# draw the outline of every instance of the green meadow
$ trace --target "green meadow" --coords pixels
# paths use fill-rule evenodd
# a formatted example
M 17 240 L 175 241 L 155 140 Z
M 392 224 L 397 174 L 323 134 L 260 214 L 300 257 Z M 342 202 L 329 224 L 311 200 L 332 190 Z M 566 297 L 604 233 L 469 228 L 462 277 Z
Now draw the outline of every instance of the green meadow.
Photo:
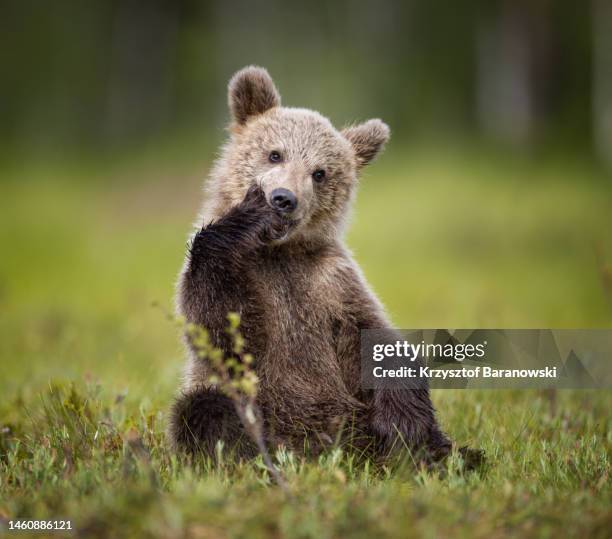
M 312 461 L 281 451 L 273 456 L 289 482 L 290 498 L 272 484 L 261 461 L 187 464 L 170 453 L 164 441 L 165 415 L 179 382 L 184 355 L 179 334 L 164 314 L 173 309 L 174 284 L 185 252 L 187 237 L 201 201 L 201 185 L 214 152 L 191 147 L 176 152 L 149 152 L 129 160 L 121 158 L 74 163 L 31 163 L 18 169 L 5 166 L 0 191 L 0 532 L 23 537 L 29 533 L 7 531 L 10 519 L 71 520 L 76 537 L 220 538 L 229 537 L 355 538 L 376 537 L 609 537 L 612 524 L 610 466 L 612 393 L 608 391 L 503 391 L 439 390 L 432 393 L 442 425 L 456 442 L 485 449 L 488 465 L 474 472 L 465 471 L 456 454 L 439 470 L 416 469 L 408 462 L 380 468 L 335 449 Z M 402 146 L 397 142 L 363 176 L 348 232 L 348 242 L 375 291 L 381 296 L 397 328 L 604 328 L 612 325 L 612 185 L 604 173 L 585 162 L 558 157 L 514 157 L 470 148 Z

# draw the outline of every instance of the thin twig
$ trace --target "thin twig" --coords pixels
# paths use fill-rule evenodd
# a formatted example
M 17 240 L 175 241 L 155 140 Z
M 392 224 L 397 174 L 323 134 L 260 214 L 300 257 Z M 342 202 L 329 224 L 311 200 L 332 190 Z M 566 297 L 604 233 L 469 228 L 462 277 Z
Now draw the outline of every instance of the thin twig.
M 238 416 L 247 434 L 255 444 L 274 483 L 280 487 L 286 495 L 290 495 L 288 485 L 281 471 L 274 465 L 265 441 L 262 414 L 256 402 L 259 380 L 252 366 L 253 360 L 252 356 L 244 351 L 245 341 L 239 332 L 240 318 L 236 313 L 228 313 L 229 326 L 226 331 L 232 340 L 232 350 L 235 356 L 229 356 L 211 343 L 207 330 L 200 326 L 179 319 L 164 311 L 166 317 L 176 322 L 179 327 L 184 331 L 199 360 L 207 362 L 213 372 L 208 381 L 228 396 L 232 401 Z

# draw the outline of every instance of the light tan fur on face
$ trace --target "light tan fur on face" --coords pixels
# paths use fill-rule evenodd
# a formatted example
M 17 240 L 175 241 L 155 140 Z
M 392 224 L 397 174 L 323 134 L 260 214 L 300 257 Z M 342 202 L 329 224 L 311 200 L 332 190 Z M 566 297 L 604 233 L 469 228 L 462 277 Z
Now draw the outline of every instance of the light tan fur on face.
M 239 72 L 230 80 L 229 99 L 233 120 L 230 129 L 230 137 L 213 169 L 208 186 L 208 199 L 199 225 L 217 219 L 242 200 L 249 187 L 254 184 L 261 185 L 269 202 L 273 190 L 279 188 L 289 189 L 297 198 L 297 208 L 289 217 L 294 224 L 284 241 L 318 243 L 335 240 L 341 235 L 357 181 L 357 172 L 380 151 L 389 134 L 388 127 L 379 120 L 373 120 L 340 132 L 327 119 L 316 112 L 304 109 L 281 107 L 278 92 L 264 69 L 250 67 Z M 317 183 L 312 176 L 316 170 L 324 170 L 326 175 L 324 182 Z M 280 152 L 283 162 L 271 164 L 269 156 L 272 151 Z

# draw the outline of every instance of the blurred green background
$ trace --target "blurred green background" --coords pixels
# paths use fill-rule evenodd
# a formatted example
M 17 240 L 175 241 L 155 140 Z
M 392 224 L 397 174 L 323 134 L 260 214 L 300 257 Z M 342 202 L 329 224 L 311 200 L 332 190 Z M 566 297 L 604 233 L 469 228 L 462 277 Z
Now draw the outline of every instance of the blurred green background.
M 42 3 L 10 0 L 3 4 L 0 56 L 4 70 L 0 94 L 0 357 L 3 373 L 0 392 L 12 396 L 38 390 L 52 377 L 101 379 L 138 400 L 145 396 L 165 405 L 176 387 L 183 357 L 178 335 L 152 301 L 172 310 L 173 285 L 184 255 L 187 236 L 201 200 L 201 184 L 224 137 L 227 80 L 235 70 L 252 63 L 268 67 L 287 105 L 311 107 L 330 117 L 337 126 L 375 116 L 388 121 L 394 135 L 384 156 L 364 173 L 348 242 L 399 327 L 609 327 L 612 320 L 612 188 L 609 175 L 612 151 L 612 10 L 605 0 L 581 3 L 570 1 L 382 1 L 309 2 L 300 7 L 283 2 L 107 1 Z
M 135 146 L 173 141 L 196 134 L 216 147 L 220 128 L 225 124 L 225 82 L 234 71 L 248 63 L 263 64 L 274 74 L 287 103 L 322 110 L 338 124 L 372 116 L 383 116 L 392 126 L 396 139 L 413 140 L 429 133 L 434 140 L 451 135 L 507 144 L 531 152 L 545 143 L 610 162 L 612 104 L 612 9 L 606 0 L 579 2 L 571 0 L 452 0 L 313 1 L 299 5 L 282 1 L 110 0 L 60 0 L 51 8 L 33 0 L 6 0 L 3 4 L 0 56 L 4 72 L 0 95 L 2 153 L 19 164 L 40 154 L 70 156 L 87 154 L 99 157 L 111 149 L 132 153 Z

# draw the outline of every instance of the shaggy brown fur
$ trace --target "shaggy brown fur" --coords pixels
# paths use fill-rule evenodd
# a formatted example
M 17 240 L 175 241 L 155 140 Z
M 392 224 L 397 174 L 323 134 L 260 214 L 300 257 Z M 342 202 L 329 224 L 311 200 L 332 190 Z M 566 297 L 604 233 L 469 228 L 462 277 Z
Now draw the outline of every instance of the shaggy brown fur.
M 448 452 L 450 443 L 437 426 L 427 387 L 403 390 L 365 391 L 360 386 L 360 329 L 392 327 L 342 240 L 344 226 L 357 183 L 359 170 L 375 157 L 389 137 L 389 128 L 377 119 L 338 132 L 325 117 L 309 110 L 281 107 L 279 95 L 266 70 L 250 66 L 237 73 L 229 83 L 229 107 L 232 115 L 231 136 L 214 168 L 209 181 L 207 202 L 198 225 L 204 227 L 195 234 L 181 275 L 178 290 L 178 309 L 189 321 L 207 327 L 214 342 L 227 350 L 230 346 L 225 331 L 229 310 L 241 314 L 241 330 L 254 357 L 260 383 L 258 402 L 264 415 L 269 444 L 282 443 L 301 451 L 306 441 L 315 450 L 338 439 L 341 432 L 350 432 L 353 445 L 368 446 L 385 455 L 400 436 L 412 448 L 424 448 L 437 457 Z M 252 454 L 230 402 L 207 382 L 207 367 L 191 355 L 182 390 L 171 413 L 170 438 L 177 448 L 191 452 L 201 449 L 210 454 L 219 438 L 245 456 Z M 286 213 L 272 206 L 278 189 L 290 190 L 298 205 Z

